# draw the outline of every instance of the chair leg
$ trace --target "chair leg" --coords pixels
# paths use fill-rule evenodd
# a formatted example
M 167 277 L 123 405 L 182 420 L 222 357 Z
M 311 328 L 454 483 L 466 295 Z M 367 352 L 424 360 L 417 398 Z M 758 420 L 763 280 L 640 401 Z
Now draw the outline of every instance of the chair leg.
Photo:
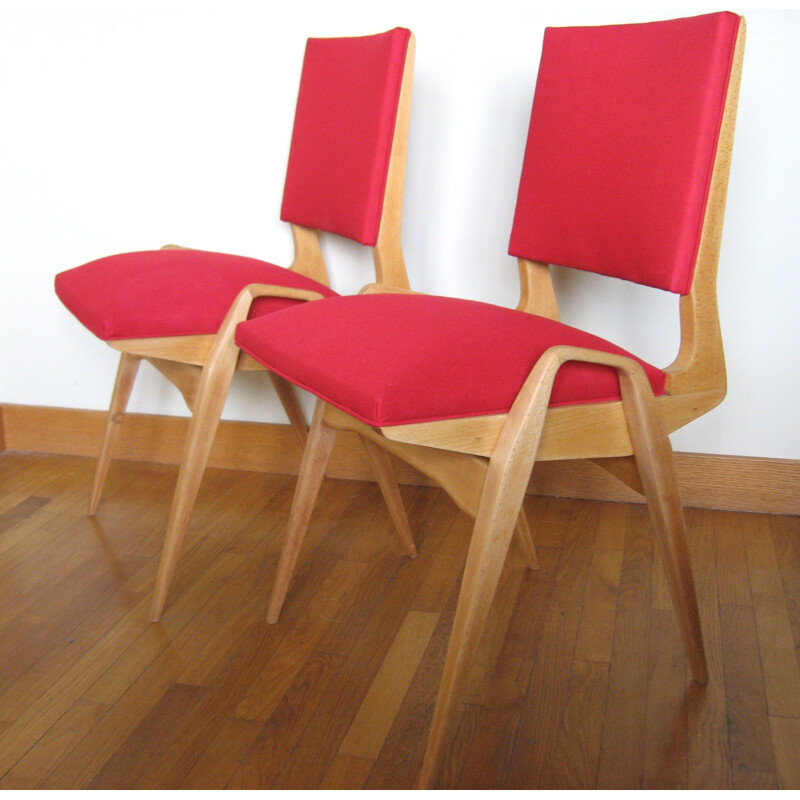
M 470 544 L 427 748 L 419 780 L 419 788 L 432 788 L 436 782 L 445 744 L 449 737 L 458 703 L 487 618 L 514 531 L 519 528 L 523 500 L 536 457 L 555 375 L 563 359 L 554 347 L 539 360 L 520 391 L 501 431 L 490 459 Z
M 308 428 L 293 385 L 280 376 L 269 371 L 269 377 L 283 408 L 298 439 L 302 448 L 306 447 L 308 436 Z
M 120 359 L 105 429 L 104 437 L 99 455 L 90 499 L 88 512 L 90 516 L 95 514 L 108 472 L 113 451 L 138 370 L 141 358 L 132 354 L 123 352 Z
M 709 680 L 695 588 L 686 538 L 686 529 L 671 446 L 660 419 L 650 387 L 641 375 L 636 381 L 621 373 L 620 382 L 629 431 L 656 538 L 664 565 L 671 596 L 682 635 L 692 678 L 698 683 L 705 684 Z
M 151 612 L 151 621 L 158 621 L 163 611 L 169 587 L 178 559 L 182 543 L 186 533 L 232 378 L 235 362 L 229 359 L 222 363 L 209 361 L 203 369 L 194 410 L 190 423 L 181 463 L 156 582 Z
M 419 788 L 434 788 L 445 744 L 449 739 L 457 707 L 487 619 L 514 531 L 518 529 L 518 522 L 524 490 L 504 495 L 502 479 L 492 487 L 487 486 L 481 501 L 467 558 L 426 752 L 419 781 Z
M 307 445 L 304 452 L 287 527 L 268 609 L 267 620 L 271 624 L 278 620 L 315 502 L 335 439 L 336 430 L 322 422 L 326 403 L 317 400 Z
M 398 485 L 395 479 L 394 472 L 389 454 L 382 448 L 364 437 L 359 437 L 366 451 L 380 487 L 381 491 L 406 554 L 412 558 L 417 557 L 417 551 Z

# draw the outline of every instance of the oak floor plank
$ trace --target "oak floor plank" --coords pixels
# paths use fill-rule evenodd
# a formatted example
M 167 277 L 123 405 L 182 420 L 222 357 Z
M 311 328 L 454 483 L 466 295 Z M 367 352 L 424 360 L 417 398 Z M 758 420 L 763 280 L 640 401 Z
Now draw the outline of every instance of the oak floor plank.
M 339 748 L 337 755 L 352 756 L 374 761 L 377 757 L 439 619 L 439 615 L 429 612 L 416 612 L 412 610 L 407 614 L 358 711 Z
M 347 755 L 338 754 L 334 759 L 320 786 L 320 789 L 341 790 L 362 789 L 374 765 L 373 760 Z
M 256 677 L 235 709 L 235 716 L 245 719 L 263 721 L 267 720 L 328 627 L 340 612 L 345 598 L 352 593 L 361 578 L 365 565 L 358 562 L 340 561 L 323 580 L 318 594 L 313 598 Z
M 424 577 L 427 566 L 420 559 L 398 561 L 396 557 L 388 561 L 380 593 L 374 592 L 365 608 L 360 608 L 357 600 L 351 608 L 351 620 L 358 621 L 359 634 L 338 674 L 335 691 L 323 697 L 316 716 L 312 718 L 293 752 L 293 759 L 281 770 L 274 788 L 304 788 L 318 785 L 326 773 L 342 739 L 346 733 L 405 616 L 410 609 L 411 600 Z M 328 652 L 336 653 L 345 639 L 351 641 L 354 628 L 350 632 L 329 643 Z M 344 620 L 336 632 L 343 631 L 348 621 Z
M 800 719 L 796 718 L 770 716 L 770 724 L 775 751 L 778 783 L 778 788 L 796 790 L 800 789 Z
M 728 717 L 732 773 L 732 789 L 748 789 L 763 785 L 762 776 L 771 774 L 775 783 L 775 764 L 768 719 L 766 694 L 759 659 L 753 657 L 758 651 L 757 633 L 752 606 L 720 605 L 720 611 L 726 691 L 728 704 Z
M 180 789 L 220 790 L 224 788 L 253 744 L 264 723 L 228 717 L 221 725 L 217 734 L 206 749 L 199 757 L 190 771 L 180 784 Z M 165 788 L 161 785 L 156 788 Z
M 604 711 L 608 695 L 609 663 L 586 661 L 576 658 L 572 664 L 568 690 L 552 770 L 552 776 L 547 785 L 557 789 L 588 789 L 594 786 L 596 778 Z
M 270 719 L 259 732 L 250 749 L 226 785 L 230 789 L 263 789 L 272 787 L 278 774 L 289 758 L 296 744 L 309 722 L 315 715 L 323 699 L 327 695 L 343 661 L 342 657 L 334 654 L 315 652 L 306 662 L 287 691 Z
M 612 655 L 613 636 L 616 617 L 616 610 L 623 554 L 622 550 L 602 548 L 595 548 L 589 575 L 585 601 L 576 644 L 575 659 L 579 660 L 610 664 Z
M 450 595 L 443 604 L 441 615 L 418 667 L 364 788 L 372 790 L 395 789 L 413 789 L 421 767 L 447 647 L 458 595 L 459 582 L 453 582 Z
M 548 786 L 551 779 L 568 692 L 571 671 L 598 524 L 599 505 L 590 503 L 573 503 L 573 513 L 569 521 L 569 528 L 562 540 L 563 546 L 554 587 L 546 613 L 514 750 L 508 773 L 507 788 L 536 787 Z
M 715 516 L 713 512 L 689 509 L 686 513 L 689 547 L 692 561 L 710 681 L 704 686 L 692 683 L 688 687 L 687 710 L 688 742 L 688 789 L 730 789 L 732 784 L 726 688 L 724 676 L 717 570 L 717 556 L 719 552 L 715 535 Z
M 778 564 L 781 574 L 784 596 L 786 600 L 786 611 L 796 651 L 800 659 L 800 582 L 796 579 L 800 571 L 800 517 L 770 515 L 769 520 L 772 537 Z
M 222 672 L 242 645 L 242 637 L 260 620 L 265 619 L 271 584 L 271 575 L 277 563 L 293 488 L 286 494 L 282 485 L 278 492 L 268 500 L 269 515 L 253 520 L 235 540 L 229 549 L 231 553 L 241 553 L 242 538 L 246 539 L 250 568 L 231 578 L 209 612 L 221 620 L 221 624 L 197 656 L 188 663 L 180 678 L 181 682 L 209 686 Z M 319 500 L 333 516 L 348 504 L 353 487 L 345 485 L 337 493 L 329 482 L 323 485 Z M 302 588 L 307 582 L 308 571 L 316 562 L 300 561 L 298 572 L 290 588 L 291 604 L 302 600 L 305 595 Z M 307 538 L 317 542 L 326 533 L 326 525 L 320 524 L 311 527 Z M 255 526 L 261 529 L 261 543 L 256 545 L 252 530 Z M 285 614 L 292 615 L 291 607 Z
M 169 749 L 185 730 L 189 713 L 206 690 L 202 688 L 172 683 L 146 717 L 141 721 L 88 785 L 89 789 L 120 789 L 137 785 L 141 775 L 158 754 Z
M 653 533 L 645 509 L 631 506 L 627 522 L 625 546 L 620 579 L 606 710 L 601 741 L 596 788 L 610 789 L 641 788 L 643 767 L 648 673 L 648 653 L 650 634 L 650 611 L 652 591 L 654 551 Z
M 686 789 L 688 782 L 688 771 L 687 690 L 689 679 L 684 651 L 676 619 L 672 610 L 654 609 L 652 613 L 650 641 L 650 673 L 648 682 L 643 771 L 643 789 Z
M 800 666 L 794 643 L 783 583 L 774 548 L 768 516 L 760 515 L 752 523 L 746 541 L 747 561 L 761 662 L 769 714 L 773 716 L 800 717 Z
M 30 517 L 34 513 L 50 501 L 50 497 L 31 496 L 23 499 L 13 498 L 13 503 L 0 513 L 0 535 L 13 528 Z M 10 495 L 8 499 L 12 499 Z
M 80 700 L 69 709 L 5 776 L 0 782 L 0 789 L 28 789 L 38 787 L 61 756 L 85 736 L 97 723 L 108 710 L 107 706 Z
M 540 570 L 526 572 L 495 669 L 490 682 L 483 714 L 470 750 L 465 758 L 458 788 L 471 789 L 485 789 L 505 785 L 506 774 L 514 747 L 539 641 L 555 583 L 555 577 L 561 557 L 561 549 L 537 547 Z

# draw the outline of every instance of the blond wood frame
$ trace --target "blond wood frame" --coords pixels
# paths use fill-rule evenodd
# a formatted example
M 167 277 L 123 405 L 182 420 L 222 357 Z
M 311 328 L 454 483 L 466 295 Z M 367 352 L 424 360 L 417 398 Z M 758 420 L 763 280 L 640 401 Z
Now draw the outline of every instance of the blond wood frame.
M 305 301 L 322 299 L 321 293 L 271 285 L 255 284 L 241 288 L 217 334 L 109 341 L 121 356 L 89 504 L 89 515 L 96 513 L 120 428 L 141 359 L 147 360 L 178 388 L 192 413 L 154 592 L 151 618 L 156 622 L 161 615 L 234 371 L 264 370 L 263 366 L 239 350 L 234 340 L 236 325 L 247 318 L 252 301 L 261 296 L 288 297 Z M 416 38 L 411 35 L 408 43 L 398 103 L 377 241 L 372 250 L 377 281 L 403 288 L 409 287 L 401 245 L 402 210 Z M 320 244 L 319 231 L 291 224 L 295 256 L 289 268 L 327 286 L 330 280 Z M 412 557 L 416 554 L 400 496 L 387 460 L 369 448 L 370 459 L 394 519 L 405 552 Z M 307 441 L 307 426 L 293 386 L 275 374 L 269 373 L 274 389 L 302 446 Z
M 725 364 L 716 303 L 716 277 L 745 37 L 745 22 L 741 19 L 692 285 L 680 304 L 681 342 L 677 358 L 667 369 L 668 383 L 665 395 L 656 399 L 642 368 L 631 359 L 578 348 L 556 346 L 547 351 L 533 369 L 508 414 L 373 429 L 319 400 L 307 445 L 269 607 L 268 621 L 275 621 L 280 613 L 336 430 L 352 430 L 404 460 L 441 484 L 461 508 L 476 518 L 419 785 L 434 787 L 456 710 L 490 607 L 513 533 L 519 533 L 521 504 L 535 460 L 590 458 L 646 497 L 693 679 L 704 684 L 708 676 L 692 573 L 687 552 L 683 514 L 668 433 L 707 412 L 721 402 L 726 392 Z M 549 409 L 550 392 L 559 367 L 569 359 L 604 364 L 618 370 L 622 399 L 618 402 Z M 548 265 L 519 259 L 521 294 L 518 310 L 558 319 L 558 308 Z M 374 285 L 366 288 L 370 294 L 382 290 Z

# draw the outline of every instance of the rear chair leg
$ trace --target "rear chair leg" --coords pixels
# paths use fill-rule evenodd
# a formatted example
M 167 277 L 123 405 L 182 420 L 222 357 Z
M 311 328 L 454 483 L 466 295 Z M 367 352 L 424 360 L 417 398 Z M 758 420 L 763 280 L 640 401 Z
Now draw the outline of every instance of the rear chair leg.
M 301 447 L 305 448 L 308 438 L 308 429 L 294 386 L 283 378 L 270 371 L 268 375 L 293 429 L 298 438 Z
M 326 425 L 323 419 L 326 404 L 320 400 L 316 404 L 308 440 L 303 456 L 287 528 L 268 609 L 267 619 L 268 623 L 276 623 L 279 617 L 319 490 L 336 436 L 336 430 Z
M 101 496 L 108 471 L 113 451 L 138 370 L 141 358 L 132 354 L 124 352 L 121 355 L 111 401 L 103 440 L 98 458 L 88 512 L 90 516 L 95 514 Z
M 416 557 L 417 551 L 398 485 L 395 479 L 393 468 L 389 454 L 381 447 L 362 436 L 360 438 L 368 456 L 402 545 L 406 555 L 412 558 Z
M 633 376 L 620 372 L 620 383 L 629 431 L 656 538 L 664 565 L 671 596 L 682 635 L 692 678 L 698 683 L 705 684 L 709 680 L 694 582 L 689 557 L 684 518 L 671 446 L 662 424 L 651 389 L 643 372 L 639 371 Z

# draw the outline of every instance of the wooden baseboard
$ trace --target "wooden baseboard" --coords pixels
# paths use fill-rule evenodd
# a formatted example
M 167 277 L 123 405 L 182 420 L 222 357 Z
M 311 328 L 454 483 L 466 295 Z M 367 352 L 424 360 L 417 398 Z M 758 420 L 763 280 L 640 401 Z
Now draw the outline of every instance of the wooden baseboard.
M 794 460 L 676 453 L 676 462 L 683 502 L 690 507 L 800 515 L 800 461 Z M 86 456 L 95 456 L 100 448 L 106 412 L 18 405 L 0 405 L 0 449 Z M 210 457 L 211 467 L 297 475 L 302 451 L 289 425 L 222 421 Z M 642 498 L 594 463 L 584 461 L 542 462 L 535 467 L 529 489 L 534 494 L 623 502 L 642 502 Z M 128 414 L 119 438 L 118 457 L 129 460 L 174 464 L 179 463 L 188 424 L 187 418 L 150 415 Z M 355 434 L 339 433 L 327 474 L 331 477 L 360 480 L 372 480 L 371 468 Z M 397 480 L 410 484 L 430 484 L 428 478 L 397 460 Z

